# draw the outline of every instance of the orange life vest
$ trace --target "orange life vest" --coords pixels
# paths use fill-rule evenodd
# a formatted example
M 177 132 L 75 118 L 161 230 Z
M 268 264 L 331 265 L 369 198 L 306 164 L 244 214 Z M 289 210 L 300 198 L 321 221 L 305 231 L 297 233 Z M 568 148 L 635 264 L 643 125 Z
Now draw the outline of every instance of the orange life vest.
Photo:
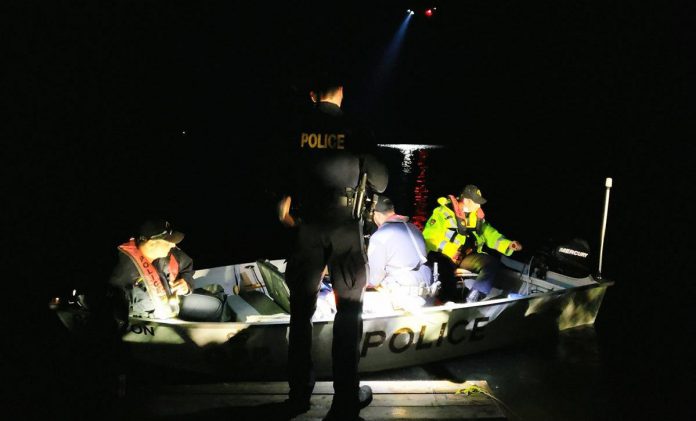
M 130 241 L 119 246 L 118 249 L 128 256 L 137 268 L 146 286 L 147 292 L 155 307 L 155 317 L 162 318 L 176 317 L 178 313 L 178 306 L 171 305 L 170 300 L 171 293 L 168 284 L 165 286 L 156 269 L 145 257 L 140 251 L 135 243 L 135 239 L 131 238 Z M 170 254 L 169 267 L 170 277 L 170 281 L 175 280 L 178 274 L 179 268 L 178 263 L 172 254 Z

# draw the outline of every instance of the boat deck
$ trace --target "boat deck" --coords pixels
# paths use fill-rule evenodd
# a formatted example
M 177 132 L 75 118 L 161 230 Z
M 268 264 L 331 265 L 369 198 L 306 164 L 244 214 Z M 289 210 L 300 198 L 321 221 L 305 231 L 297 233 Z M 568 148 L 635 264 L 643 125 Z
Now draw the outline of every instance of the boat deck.
M 279 404 L 286 399 L 288 390 L 287 382 L 242 382 L 207 384 L 164 386 L 146 390 L 128 390 L 136 396 L 149 396 L 138 403 L 138 413 L 149 419 L 225 419 L 220 417 L 232 417 L 237 420 L 244 419 L 264 420 L 283 419 L 279 413 Z M 361 411 L 361 417 L 367 420 L 445 420 L 449 419 L 466 420 L 507 420 L 502 407 L 491 393 L 486 381 L 468 381 L 464 383 L 455 383 L 447 381 L 365 381 L 361 383 L 372 387 L 374 399 L 371 405 Z M 312 407 L 307 413 L 297 416 L 292 420 L 322 420 L 331 405 L 333 391 L 332 382 L 317 382 L 312 399 Z

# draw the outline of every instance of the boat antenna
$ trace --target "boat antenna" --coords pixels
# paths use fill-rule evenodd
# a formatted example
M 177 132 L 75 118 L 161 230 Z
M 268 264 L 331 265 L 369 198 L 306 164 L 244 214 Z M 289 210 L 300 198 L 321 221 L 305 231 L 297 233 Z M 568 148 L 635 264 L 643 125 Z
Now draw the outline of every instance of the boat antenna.
M 610 190 L 612 186 L 612 178 L 608 177 L 605 181 L 605 185 L 606 189 L 605 198 L 603 220 L 601 229 L 600 242 L 600 250 L 598 268 L 596 279 L 602 279 L 602 273 L 601 275 L 602 268 L 602 264 L 604 244 L 604 240 L 606 229 L 606 224 L 607 220 Z

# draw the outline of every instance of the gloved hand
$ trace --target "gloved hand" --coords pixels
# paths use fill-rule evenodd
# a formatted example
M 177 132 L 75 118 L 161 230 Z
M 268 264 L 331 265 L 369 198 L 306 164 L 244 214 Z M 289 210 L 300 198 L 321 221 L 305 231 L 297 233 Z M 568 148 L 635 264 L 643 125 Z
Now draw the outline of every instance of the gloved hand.
M 191 291 L 189 284 L 182 278 L 180 278 L 170 283 L 171 292 L 175 295 L 188 295 Z

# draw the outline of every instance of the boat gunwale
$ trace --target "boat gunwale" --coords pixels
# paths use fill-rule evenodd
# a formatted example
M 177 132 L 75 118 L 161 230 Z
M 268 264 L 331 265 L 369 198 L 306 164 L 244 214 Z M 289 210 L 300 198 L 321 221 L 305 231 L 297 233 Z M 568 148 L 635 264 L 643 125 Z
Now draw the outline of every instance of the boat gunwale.
M 568 293 L 603 287 L 604 288 L 614 285 L 614 281 L 602 279 L 598 280 L 593 277 L 595 283 L 531 294 L 525 296 L 510 298 L 506 297 L 482 301 L 474 303 L 456 303 L 449 305 L 444 305 L 425 307 L 421 307 L 417 313 L 410 312 L 402 310 L 391 314 L 369 315 L 363 314 L 363 321 L 397 318 L 402 317 L 416 316 L 426 313 L 434 313 L 438 312 L 459 310 L 472 308 L 492 306 L 510 302 L 515 302 L 534 299 L 546 296 L 551 297 Z M 250 322 L 212 322 L 188 321 L 177 319 L 157 319 L 133 317 L 129 317 L 129 320 L 135 321 L 141 324 L 145 323 L 149 325 L 153 324 L 186 327 L 198 326 L 207 328 L 216 327 L 223 328 L 238 327 L 242 327 L 246 328 L 256 326 L 289 325 L 289 320 L 273 320 Z M 328 320 L 320 320 L 313 321 L 313 325 L 333 323 L 334 319 Z M 290 316 L 286 313 L 280 313 L 285 315 Z

